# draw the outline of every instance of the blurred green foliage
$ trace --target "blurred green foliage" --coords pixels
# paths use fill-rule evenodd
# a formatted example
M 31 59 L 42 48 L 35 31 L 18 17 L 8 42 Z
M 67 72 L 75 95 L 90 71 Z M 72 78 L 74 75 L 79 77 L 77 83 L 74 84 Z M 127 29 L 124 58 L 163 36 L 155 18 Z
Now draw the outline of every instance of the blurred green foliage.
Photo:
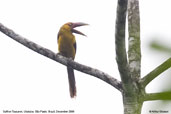
M 171 41 L 167 42 L 170 43 L 170 45 L 166 44 L 161 41 L 153 40 L 152 43 L 151 41 L 149 46 L 152 51 L 158 51 L 160 55 L 162 52 L 162 54 L 166 54 L 166 57 L 167 55 L 169 59 L 171 57 Z M 164 78 L 168 78 L 166 79 L 169 80 L 163 83 L 162 81 L 160 84 L 161 85 L 160 92 L 170 93 L 171 91 L 171 82 L 170 84 L 171 80 L 171 72 L 169 72 L 171 71 L 167 72 L 167 76 Z M 159 106 L 165 107 L 166 106 L 171 104 L 171 100 L 167 101 L 169 100 L 162 100 L 161 102 L 160 100 Z M 165 94 L 167 95 L 169 94 Z M 165 96 L 167 97 L 169 96 Z
M 152 41 L 150 44 L 150 46 L 152 50 L 156 50 L 162 52 L 164 52 L 171 55 L 171 46 L 166 45 L 162 43 L 159 41 Z M 170 40 L 170 42 L 171 42 L 171 41 Z

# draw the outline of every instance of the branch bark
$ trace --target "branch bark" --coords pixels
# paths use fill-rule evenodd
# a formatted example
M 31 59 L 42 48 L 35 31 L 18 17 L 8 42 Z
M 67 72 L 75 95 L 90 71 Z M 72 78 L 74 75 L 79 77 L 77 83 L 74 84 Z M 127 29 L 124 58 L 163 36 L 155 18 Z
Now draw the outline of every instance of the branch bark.
M 137 78 L 137 80 L 140 76 L 141 70 L 141 50 L 140 45 L 141 47 L 140 36 L 140 22 L 139 5 L 139 0 L 128 0 L 128 31 L 129 35 L 128 42 L 128 54 L 129 62 L 129 66 L 131 74 L 131 75 L 133 78 Z
M 92 68 L 88 66 L 80 64 L 72 60 L 62 56 L 58 54 L 56 54 L 50 50 L 43 47 L 17 34 L 13 31 L 10 29 L 6 27 L 0 23 L 0 31 L 14 40 L 22 44 L 32 50 L 42 55 L 47 57 L 48 58 L 60 63 L 66 66 L 70 66 L 74 69 L 85 73 L 93 76 L 100 79 L 116 88 L 117 89 L 122 92 L 123 91 L 122 88 L 122 83 L 116 79 L 106 73 L 103 72 L 97 69 Z
M 116 19 L 115 32 L 115 38 L 116 54 L 116 59 L 117 63 L 121 78 L 123 82 L 124 83 L 128 83 L 126 82 L 130 80 L 129 74 L 129 71 L 127 57 L 125 45 L 125 28 L 126 18 L 127 6 L 127 2 L 129 1 L 125 0 L 118 0 L 117 13 Z
M 144 101 L 148 101 L 157 100 L 171 100 L 171 91 L 168 91 L 168 92 L 154 93 L 150 93 L 146 94 L 145 99 L 144 97 Z
M 147 87 L 145 86 L 147 85 L 158 76 L 163 72 L 170 68 L 171 66 L 171 58 L 170 58 L 167 60 L 152 71 L 140 80 L 140 84 L 141 83 L 143 87 Z

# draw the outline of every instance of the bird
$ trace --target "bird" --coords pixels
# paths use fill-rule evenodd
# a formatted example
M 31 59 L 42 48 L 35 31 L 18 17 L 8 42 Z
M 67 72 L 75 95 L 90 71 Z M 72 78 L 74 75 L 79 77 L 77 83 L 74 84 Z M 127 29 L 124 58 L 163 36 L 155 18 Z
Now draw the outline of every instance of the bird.
M 75 23 L 71 22 L 67 22 L 69 23 L 65 23 L 60 29 L 57 36 L 58 50 L 60 55 L 61 54 L 63 56 L 71 59 L 74 60 L 76 53 L 76 41 L 75 37 L 73 33 L 79 34 L 85 36 L 86 36 L 86 35 L 79 31 L 73 28 L 75 28 L 81 26 L 83 26 L 88 25 L 88 24 L 80 22 Z M 74 72 L 73 68 L 72 68 L 69 66 L 67 66 L 68 79 L 69 83 L 69 87 L 70 97 L 72 98 L 76 97 L 76 84 Z

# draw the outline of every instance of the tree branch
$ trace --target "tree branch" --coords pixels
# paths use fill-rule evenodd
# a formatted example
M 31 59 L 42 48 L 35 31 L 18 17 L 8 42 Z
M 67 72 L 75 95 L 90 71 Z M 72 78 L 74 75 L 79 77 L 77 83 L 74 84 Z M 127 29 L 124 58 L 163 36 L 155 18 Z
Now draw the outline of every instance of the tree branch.
M 118 66 L 118 67 L 122 81 L 124 82 L 122 83 L 125 83 L 130 79 L 129 74 L 129 70 L 128 66 L 127 57 L 125 45 L 125 27 L 126 19 L 127 3 L 129 1 L 125 0 L 118 0 L 117 13 L 116 19 L 115 34 L 115 38 L 116 54 L 116 59 Z
M 140 80 L 140 84 L 141 83 L 143 87 L 147 87 L 145 86 L 147 85 L 160 74 L 165 71 L 169 68 L 171 67 L 171 58 L 170 58 L 167 60 L 152 71 Z
M 154 93 L 150 93 L 146 94 L 145 98 L 144 96 L 144 101 L 148 101 L 157 100 L 171 100 L 171 91 L 168 91 L 168 92 Z
M 97 69 L 92 68 L 78 63 L 72 60 L 62 56 L 58 54 L 56 54 L 50 50 L 43 47 L 17 34 L 10 29 L 9 29 L 0 23 L 0 31 L 14 40 L 20 43 L 34 51 L 49 58 L 50 59 L 51 59 L 64 65 L 67 66 L 67 65 L 72 67 L 72 68 L 84 73 L 89 74 L 93 76 L 102 80 L 111 85 L 117 89 L 122 92 L 123 91 L 122 88 L 122 83 L 116 79 L 105 73 Z
M 141 69 L 141 50 L 140 45 L 141 47 L 140 42 L 141 44 L 140 39 L 140 22 L 139 5 L 139 0 L 128 0 L 128 31 L 129 35 L 128 42 L 128 49 L 129 65 L 130 71 L 133 78 L 138 78 L 140 77 Z

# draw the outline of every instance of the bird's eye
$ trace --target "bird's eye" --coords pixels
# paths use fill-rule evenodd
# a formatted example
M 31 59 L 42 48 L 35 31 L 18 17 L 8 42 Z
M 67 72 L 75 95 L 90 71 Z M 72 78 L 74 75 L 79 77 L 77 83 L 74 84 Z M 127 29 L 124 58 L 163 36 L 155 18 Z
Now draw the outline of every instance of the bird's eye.
M 70 26 L 72 26 L 72 23 L 67 24 Z

